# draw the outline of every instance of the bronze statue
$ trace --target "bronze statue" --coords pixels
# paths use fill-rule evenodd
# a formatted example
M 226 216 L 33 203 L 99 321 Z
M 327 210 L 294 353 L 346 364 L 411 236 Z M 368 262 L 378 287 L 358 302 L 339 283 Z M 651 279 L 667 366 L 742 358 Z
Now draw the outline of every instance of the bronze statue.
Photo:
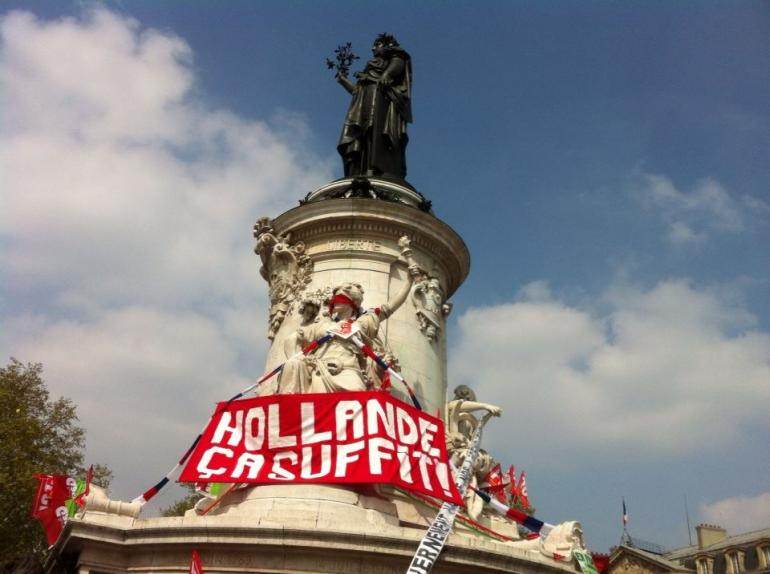
M 347 76 L 347 68 L 354 58 L 349 45 L 339 48 L 346 53 L 336 55 L 346 59 L 348 66 L 337 66 L 336 80 L 353 96 L 348 111 L 337 148 L 342 157 L 345 177 L 374 176 L 404 180 L 406 173 L 405 150 L 408 140 L 406 124 L 412 122 L 411 107 L 411 61 L 409 55 L 391 34 L 379 34 L 372 47 L 373 58 L 369 60 L 363 70 L 354 74 L 357 81 L 355 85 Z M 331 61 L 326 62 L 329 67 L 335 67 Z

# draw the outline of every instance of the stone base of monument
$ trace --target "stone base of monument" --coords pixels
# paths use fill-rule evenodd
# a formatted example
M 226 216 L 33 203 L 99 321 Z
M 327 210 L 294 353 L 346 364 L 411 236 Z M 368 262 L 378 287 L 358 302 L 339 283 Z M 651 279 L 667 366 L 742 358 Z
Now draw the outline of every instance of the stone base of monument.
M 199 551 L 206 574 L 242 572 L 277 573 L 366 573 L 393 574 L 405 572 L 432 516 L 431 512 L 415 505 L 411 517 L 403 500 L 394 502 L 341 487 L 289 485 L 252 487 L 230 494 L 222 504 L 203 517 L 190 510 L 184 517 L 139 518 L 102 511 L 87 511 L 84 516 L 70 521 L 45 569 L 49 572 L 65 571 L 83 573 L 167 573 L 188 571 L 192 549 Z M 574 565 L 548 558 L 535 548 L 526 548 L 527 542 L 499 542 L 458 527 L 451 536 L 434 570 L 438 573 L 515 573 L 574 572 Z

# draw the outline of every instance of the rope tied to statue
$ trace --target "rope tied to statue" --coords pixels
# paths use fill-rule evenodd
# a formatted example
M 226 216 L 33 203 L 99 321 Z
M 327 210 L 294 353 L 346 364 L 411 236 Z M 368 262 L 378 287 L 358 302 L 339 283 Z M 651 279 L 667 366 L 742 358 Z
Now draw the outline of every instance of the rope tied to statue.
M 220 404 L 218 409 L 213 413 L 206 424 L 183 455 L 169 472 L 159 481 L 153 486 L 132 500 L 132 503 L 137 503 L 143 505 L 153 498 L 171 479 L 174 474 L 188 459 L 201 439 L 205 429 L 213 418 L 234 401 L 242 397 L 251 392 L 259 386 L 281 372 L 287 362 L 298 357 L 311 354 L 320 346 L 331 340 L 332 334 L 327 334 L 315 340 L 291 357 L 271 371 L 265 374 L 254 383 L 245 388 L 224 403 Z

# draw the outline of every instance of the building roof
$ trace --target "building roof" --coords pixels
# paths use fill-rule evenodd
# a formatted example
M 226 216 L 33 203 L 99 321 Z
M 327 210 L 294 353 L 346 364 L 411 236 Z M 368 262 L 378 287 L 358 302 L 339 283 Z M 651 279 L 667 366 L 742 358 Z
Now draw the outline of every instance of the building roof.
M 730 536 L 714 544 L 701 548 L 697 545 L 688 546 L 665 553 L 665 557 L 672 560 L 679 560 L 699 554 L 719 551 L 730 547 L 746 545 L 764 539 L 770 539 L 770 528 L 766 528 L 758 530 Z
M 624 544 L 618 547 L 612 554 L 610 559 L 610 563 L 614 562 L 623 552 L 635 555 L 642 559 L 655 564 L 669 571 L 678 572 L 693 572 L 693 570 L 684 567 L 680 564 L 660 555 L 636 548 Z

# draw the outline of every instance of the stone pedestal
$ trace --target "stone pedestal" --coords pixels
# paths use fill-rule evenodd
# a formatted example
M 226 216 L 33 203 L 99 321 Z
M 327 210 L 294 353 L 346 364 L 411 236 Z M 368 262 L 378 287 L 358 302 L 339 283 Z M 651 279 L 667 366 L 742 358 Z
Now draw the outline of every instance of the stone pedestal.
M 292 492 L 281 485 L 282 492 L 269 491 L 269 487 L 255 488 L 239 495 L 241 499 L 228 510 L 216 515 L 142 519 L 88 511 L 84 518 L 70 521 L 46 566 L 46 572 L 109 573 L 188 573 L 192 548 L 199 550 L 206 574 L 245 573 L 404 574 L 426 527 L 401 526 L 395 517 L 384 511 L 390 503 L 342 489 L 323 487 L 313 492 Z M 452 535 L 433 572 L 449 574 L 482 573 L 554 574 L 574 572 L 573 565 L 548 559 L 538 551 L 460 531 Z M 309 494 L 315 501 L 308 503 Z

